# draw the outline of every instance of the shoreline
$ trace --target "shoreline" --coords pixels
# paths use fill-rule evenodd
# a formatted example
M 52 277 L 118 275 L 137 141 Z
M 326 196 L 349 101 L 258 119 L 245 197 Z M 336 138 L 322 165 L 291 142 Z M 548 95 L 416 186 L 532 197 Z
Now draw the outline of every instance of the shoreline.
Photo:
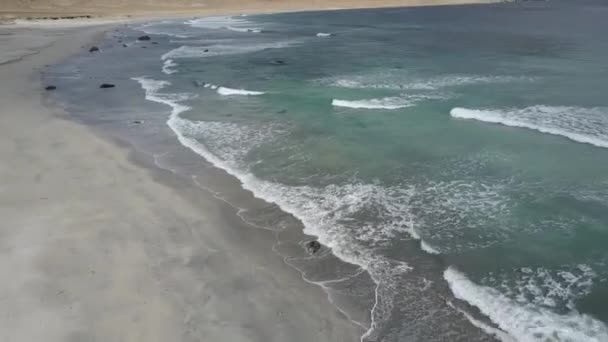
M 145 167 L 134 150 L 107 142 L 85 126 L 57 116 L 57 112 L 40 104 L 42 88 L 37 73 L 44 65 L 56 63 L 90 42 L 112 26 L 103 26 L 78 30 L 61 28 L 39 46 L 26 46 L 27 53 L 0 65 L 0 75 L 15 82 L 3 84 L 0 98 L 11 99 L 11 105 L 2 117 L 3 125 L 12 131 L 3 134 L 4 146 L 14 147 L 0 150 L 0 157 L 15 167 L 10 170 L 1 169 L 2 176 L 12 184 L 3 188 L 0 199 L 10 226 L 28 227 L 17 232 L 3 229 L 2 233 L 10 247 L 2 252 L 4 261 L 1 268 L 7 279 L 15 268 L 27 275 L 3 284 L 3 292 L 11 296 L 3 308 L 11 317 L 0 321 L 2 335 L 9 340 L 36 340 L 43 336 L 49 341 L 91 337 L 113 339 L 138 336 L 153 340 L 189 340 L 182 335 L 200 333 L 220 339 L 238 341 L 253 333 L 260 336 L 260 340 L 278 340 L 287 336 L 292 340 L 358 340 L 364 331 L 346 318 L 330 303 L 321 287 L 310 283 L 272 251 L 272 233 L 244 227 L 234 212 L 187 181 L 162 170 Z M 206 322 L 210 320 L 240 326 L 225 332 L 221 325 Z M 26 259 L 19 250 L 34 239 L 36 248 L 29 248 Z M 25 28 L 29 38 L 47 33 Z M 25 328 L 34 317 L 41 322 L 35 328 Z M 20 46 L 18 38 L 7 47 Z M 34 207 L 35 217 L 25 214 Z M 14 116 L 11 112 L 24 112 L 25 116 Z M 241 307 L 242 302 L 258 305 Z M 298 326 L 292 326 L 289 321 L 298 321 Z M 236 313 L 233 305 L 240 305 Z
M 66 9 L 58 10 L 40 10 L 32 8 L 14 8 L 10 10 L 6 9 L 0 12 L 0 26 L 3 19 L 9 24 L 16 22 L 23 24 L 41 24 L 56 23 L 63 24 L 75 21 L 82 21 L 88 23 L 105 20 L 116 21 L 124 20 L 129 21 L 146 21 L 188 17 L 220 16 L 246 14 L 254 15 L 284 13 L 327 11 L 390 8 L 447 6 L 474 5 L 484 5 L 501 2 L 497 0 L 390 0 L 380 3 L 368 0 L 352 0 L 350 1 L 336 1 L 329 3 L 308 3 L 302 4 L 298 2 L 277 3 L 255 3 L 249 6 L 241 4 L 242 3 L 207 7 L 203 6 L 185 7 L 164 7 L 157 4 L 145 9 L 133 9 L 134 5 L 110 9 L 94 6 L 87 10 L 72 12 Z M 74 17 L 67 20 L 66 17 Z
M 163 176 L 164 175 L 159 175 L 158 178 L 158 180 L 167 182 Z M 236 209 L 238 210 L 238 206 L 232 206 L 229 201 L 225 201 L 229 204 L 228 205 L 234 207 L 231 209 Z M 304 280 L 308 281 L 305 276 L 305 272 L 301 272 L 301 275 Z M 446 278 L 449 278 L 445 275 L 449 273 L 444 273 L 443 279 L 444 277 L 445 279 L 445 280 L 449 282 L 449 279 Z M 479 326 L 473 322 L 473 324 L 478 328 L 484 329 L 482 328 L 484 327 Z M 323 286 L 322 283 L 318 284 L 320 283 L 311 282 L 314 284 Z M 140 165 L 146 167 L 146 163 L 144 161 L 144 163 Z M 149 164 L 147 165 L 152 167 L 151 168 L 155 170 L 154 166 L 153 166 Z M 234 217 L 234 212 L 230 213 L 231 218 L 233 215 Z M 246 222 L 246 219 L 243 217 L 241 217 L 242 220 Z M 162 168 L 161 164 L 156 164 L 156 166 L 158 166 Z M 238 211 L 236 215 L 240 216 L 240 211 Z M 192 183 L 188 180 L 187 182 L 183 182 L 186 183 L 190 184 Z M 466 316 L 467 314 L 466 312 L 462 312 L 464 316 L 465 315 Z M 475 318 L 472 319 L 467 317 L 469 320 L 473 321 L 474 319 Z M 213 191 L 208 191 L 213 194 Z M 228 209 L 228 211 L 234 211 L 229 209 Z M 139 154 L 137 153 L 130 153 L 133 154 Z M 103 137 L 103 135 L 101 134 L 99 135 Z M 153 171 L 149 171 L 153 173 L 155 172 Z M 490 332 L 488 333 L 492 334 L 494 333 Z M 136 149 L 133 145 L 132 147 Z M 331 296 L 330 298 L 330 303 L 331 301 Z M 259 89 L 257 88 L 252 88 L 255 89 Z M 255 194 L 255 188 L 253 191 L 254 191 Z M 365 339 L 365 334 L 364 337 L 363 339 Z M 197 183 L 195 179 L 195 183 Z M 302 243 L 303 245 L 303 241 L 301 241 Z M 296 269 L 298 268 L 294 266 Z M 195 198 L 194 195 L 193 198 Z M 271 203 L 273 202 L 271 201 L 270 201 Z M 252 225 L 255 226 L 255 224 Z M 500 332 L 500 330 L 497 331 Z M 131 160 L 133 159 L 132 157 Z M 251 228 L 250 226 L 249 229 Z

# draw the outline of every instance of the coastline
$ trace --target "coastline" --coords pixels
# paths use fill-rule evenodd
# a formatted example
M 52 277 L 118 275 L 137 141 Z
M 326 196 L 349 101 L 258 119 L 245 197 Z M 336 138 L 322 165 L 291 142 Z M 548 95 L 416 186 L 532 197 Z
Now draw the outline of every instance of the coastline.
M 180 5 L 168 6 L 161 2 L 149 2 L 145 5 L 122 2 L 115 4 L 107 3 L 103 5 L 85 2 L 84 6 L 79 6 L 82 10 L 74 11 L 71 6 L 51 0 L 52 5 L 45 7 L 30 7 L 15 1 L 7 3 L 5 8 L 0 11 L 0 25 L 3 19 L 8 23 L 17 22 L 30 25 L 56 23 L 63 25 L 72 21 L 97 22 L 105 20 L 116 21 L 151 20 L 175 17 L 216 16 L 246 14 L 266 14 L 296 12 L 383 8 L 434 6 L 451 6 L 495 3 L 499 0 L 387 0 L 380 2 L 369 0 L 351 0 L 315 1 L 311 2 L 289 1 L 250 2 L 236 1 L 200 4 L 195 1 L 186 1 Z M 66 17 L 77 17 L 73 19 L 66 19 Z
M 11 105 L 2 108 L 3 141 L 0 156 L 10 168 L 0 168 L 5 183 L 0 194 L 0 202 L 6 225 L 2 230 L 4 242 L 2 270 L 7 280 L 2 286 L 5 314 L 0 322 L 3 340 L 13 341 L 46 339 L 52 341 L 99 339 L 110 340 L 195 340 L 199 339 L 280 341 L 319 340 L 344 341 L 358 340 L 365 330 L 350 321 L 330 303 L 321 287 L 302 281 L 301 275 L 273 252 L 273 232 L 254 229 L 239 219 L 234 208 L 193 186 L 191 182 L 154 167 L 153 161 L 129 148 L 108 142 L 85 126 L 59 117 L 63 114 L 43 105 L 38 72 L 46 65 L 56 63 L 102 35 L 109 25 L 75 30 L 57 27 L 53 34 L 32 28 L 9 28 L 19 35 L 3 48 L 22 53 L 4 58 L 0 73 L 3 79 L 11 80 L 0 85 L 0 100 Z
M 247 189 L 251 191 L 257 196 L 261 198 L 265 198 L 269 203 L 275 203 L 284 210 L 280 213 L 292 213 L 292 215 L 304 222 L 306 228 L 313 226 L 306 220 L 306 216 L 301 214 L 296 210 L 284 204 L 286 203 L 280 199 L 286 196 L 273 197 L 269 198 L 265 196 L 267 194 L 262 192 L 260 197 L 259 188 L 246 186 L 249 184 L 248 179 L 241 179 L 242 182 L 246 190 L 244 191 L 240 188 L 238 182 L 228 176 L 222 178 L 227 178 L 226 182 L 220 181 L 219 184 L 212 184 L 215 186 L 209 187 L 204 182 L 199 182 L 198 173 L 192 177 L 195 184 L 204 189 L 204 193 L 213 195 L 226 202 L 227 206 L 225 206 L 221 203 L 218 208 L 214 208 L 214 212 L 221 211 L 222 213 L 221 218 L 217 221 L 228 222 L 231 227 L 244 226 L 245 229 L 252 229 L 252 224 L 255 228 L 257 222 L 261 223 L 258 228 L 264 228 L 269 229 L 273 223 L 277 227 L 282 227 L 283 222 L 279 219 L 275 221 L 264 221 L 264 217 L 260 221 L 255 221 L 259 217 L 255 217 L 254 221 L 248 220 L 251 216 L 247 213 L 247 209 L 243 210 L 244 207 L 240 205 L 244 202 L 247 202 L 252 199 Z M 172 160 L 180 161 L 185 159 L 172 159 L 171 151 L 167 154 L 167 159 L 163 155 L 163 151 L 154 150 L 153 148 L 137 150 L 146 144 L 131 143 L 130 138 L 126 137 L 123 141 L 119 139 L 118 144 L 121 146 L 125 146 L 125 149 L 129 151 L 129 161 L 145 169 L 153 176 L 156 181 L 166 185 L 172 189 L 178 189 L 181 196 L 187 198 L 187 203 L 195 203 L 198 208 L 198 204 L 205 201 L 198 198 L 197 190 L 191 189 L 193 184 L 190 178 L 190 174 L 174 172 L 182 176 L 176 178 L 164 171 L 156 170 L 156 165 L 162 169 L 173 171 L 169 168 L 172 166 L 180 169 L 183 165 L 179 163 L 172 163 Z M 474 313 L 476 313 L 475 309 L 471 310 L 467 307 L 462 311 L 459 310 L 460 306 L 456 306 L 451 308 L 458 311 L 470 321 L 472 322 L 476 329 L 486 330 L 491 335 L 498 337 L 503 334 L 501 329 L 502 325 L 497 326 L 490 323 L 494 323 L 485 320 L 486 317 L 479 317 Z M 117 81 L 117 86 L 121 89 L 125 89 L 126 84 L 122 78 L 115 76 L 123 74 L 117 74 L 117 73 L 98 76 L 100 75 L 93 71 L 99 69 L 94 65 L 89 68 L 83 65 L 77 64 L 79 63 L 71 64 L 79 57 L 69 58 L 68 67 L 75 67 L 79 65 L 83 67 L 83 75 L 87 75 L 88 79 L 109 79 Z M 473 283 L 466 283 L 467 278 L 464 278 L 464 274 L 459 275 L 458 273 L 454 273 L 454 268 L 448 268 L 443 274 L 443 280 L 448 282 L 451 289 L 457 288 L 453 292 L 458 296 L 461 291 L 459 292 L 457 285 L 460 284 L 464 284 L 473 289 L 477 285 Z M 281 241 L 276 237 L 285 234 L 284 231 L 271 231 L 270 234 L 265 234 L 265 244 L 262 243 L 258 246 L 255 242 L 253 245 L 262 248 L 260 249 L 268 248 L 269 242 L 276 238 L 274 244 L 270 243 L 271 249 L 282 257 L 285 257 L 285 262 L 290 264 L 290 262 L 285 255 L 290 256 L 293 254 L 289 253 L 284 253 L 278 252 L 274 249 L 278 248 L 282 249 Z M 165 97 L 162 95 L 171 95 L 163 92 L 156 93 L 148 88 L 143 84 L 141 84 L 145 94 L 146 99 L 150 102 L 160 102 L 158 105 L 167 109 L 165 105 L 168 104 L 174 109 L 175 103 L 169 104 L 167 100 L 171 101 L 171 97 Z M 293 237 L 291 232 L 288 233 L 290 246 L 286 247 L 288 249 L 292 249 L 297 250 L 305 256 L 308 255 L 303 251 L 304 243 L 312 238 L 304 235 L 297 231 L 296 227 L 295 232 L 297 236 Z M 127 126 L 132 126 L 130 131 L 135 135 L 135 131 L 144 132 L 151 126 L 152 120 L 148 120 L 152 117 L 147 116 L 146 119 L 146 125 L 134 125 L 135 122 L 129 122 L 129 116 L 126 123 L 122 120 L 125 118 L 118 118 L 120 122 L 116 122 L 118 124 L 113 126 L 116 128 Z M 100 126 L 104 124 L 98 125 L 94 124 L 92 125 L 88 125 L 87 117 L 83 114 L 82 117 L 86 127 L 95 134 L 99 132 L 98 136 L 106 139 L 112 141 L 112 137 L 108 138 L 104 131 Z M 313 277 L 308 277 L 315 272 L 308 273 L 308 270 L 291 265 L 302 272 L 302 279 L 312 281 L 317 280 L 316 284 L 324 287 L 324 281 L 331 282 L 333 281 L 328 278 L 320 279 Z M 315 233 L 318 231 L 324 232 L 326 230 L 319 230 L 315 231 L 309 229 L 304 231 L 314 235 L 318 235 L 319 241 L 331 247 L 337 255 L 341 256 L 339 248 L 332 248 L 336 247 L 321 234 Z M 59 90 L 56 94 L 63 94 L 62 89 L 88 88 L 89 84 L 84 83 L 82 87 L 64 86 L 62 82 L 52 78 L 48 79 L 54 81 L 49 84 L 57 84 Z M 95 103 L 90 103 L 87 108 L 91 109 L 89 117 L 93 120 L 106 118 L 98 111 L 100 110 L 95 111 L 96 106 Z M 137 61 L 143 61 L 150 55 L 150 52 L 158 52 L 158 49 L 153 49 L 156 51 L 150 51 L 151 45 L 147 45 L 148 50 L 139 50 L 143 53 L 135 54 Z M 176 90 L 184 89 L 189 90 L 188 86 L 193 86 L 193 84 L 181 84 L 181 88 L 178 79 L 172 79 L 169 81 L 164 81 L 171 85 L 177 83 L 178 85 L 177 89 L 169 89 L 170 93 L 176 93 L 172 90 Z M 351 317 L 351 320 L 362 322 L 362 326 L 366 327 L 370 325 L 365 316 L 362 320 L 360 316 L 350 316 L 350 310 L 344 310 L 344 312 L 349 312 L 346 315 Z M 128 80 L 135 81 L 138 79 L 146 78 L 147 72 L 131 74 L 131 69 L 127 67 L 126 69 L 128 76 L 137 76 Z M 267 205 L 264 209 L 268 208 L 268 211 L 272 211 L 274 215 L 265 215 L 265 218 L 275 219 L 275 208 L 270 208 L 274 206 L 262 203 L 261 204 L 262 206 Z M 469 293 L 457 298 L 463 298 L 464 302 L 467 303 L 475 302 L 471 300 L 471 290 L 467 289 Z M 453 299 L 449 291 L 442 292 L 441 290 L 437 291 L 437 286 L 431 290 L 434 295 L 445 293 L 448 297 Z M 218 172 L 208 165 L 204 167 L 204 170 L 201 170 L 201 173 L 206 172 L 217 174 L 223 172 Z M 473 307 L 481 307 L 483 312 L 484 313 L 491 312 L 492 308 L 484 307 L 482 303 L 473 304 Z M 151 79 L 147 79 L 153 82 L 163 82 L 153 80 L 160 80 L 167 79 L 162 75 L 157 74 Z M 79 103 L 79 97 L 72 98 L 74 97 L 67 96 L 67 103 Z M 232 78 L 224 78 L 225 81 L 215 81 L 214 84 L 218 84 L 225 85 L 230 83 Z M 215 159 L 206 157 L 204 153 L 198 153 L 199 151 L 193 151 L 201 155 L 205 158 L 207 158 L 207 162 L 211 162 L 211 164 L 217 164 Z M 88 58 L 91 60 L 96 60 L 101 63 L 106 63 L 108 60 L 112 60 L 112 55 L 110 54 L 110 58 L 105 58 L 99 60 L 95 58 Z M 99 45 L 103 52 L 105 47 L 105 52 L 111 52 L 107 43 L 98 42 L 105 45 Z M 252 86 L 246 86 L 243 88 L 247 89 L 264 90 L 264 86 L 258 88 L 257 84 Z M 78 110 L 74 111 L 68 110 L 65 111 L 70 113 L 70 120 L 74 117 L 78 117 Z M 425 252 L 424 240 L 421 240 L 421 246 L 413 243 L 412 247 L 417 250 L 420 246 Z M 400 318 L 394 321 L 395 324 L 400 324 L 400 322 L 407 322 L 412 320 L 407 319 L 403 319 L 403 317 L 397 317 Z M 130 39 L 134 39 L 140 35 L 133 32 L 127 35 Z M 106 100 L 110 106 L 113 102 L 120 103 L 122 102 L 113 100 L 117 98 L 108 97 L 111 101 Z M 128 105 L 123 107 L 134 110 L 131 112 L 138 111 L 139 106 L 132 107 Z M 209 175 L 209 181 L 212 183 L 218 179 L 218 177 Z M 129 97 L 135 97 L 139 98 L 140 93 L 136 92 L 135 94 L 131 93 Z M 162 41 L 153 43 L 158 45 L 160 49 L 165 43 Z M 97 94 L 94 89 L 98 86 L 94 85 L 93 90 L 90 94 L 94 97 Z M 225 191 L 231 192 L 227 198 L 222 198 Z M 240 244 L 235 244 L 239 249 L 243 247 L 243 243 L 241 240 Z M 240 202 L 235 202 L 231 196 L 232 195 L 236 196 Z M 178 129 L 173 131 L 179 136 L 181 131 Z M 49 76 L 52 72 L 51 71 L 56 66 L 49 67 Z M 253 223 L 249 225 L 243 225 L 242 221 Z M 410 305 L 401 305 L 401 307 L 410 309 Z M 186 103 L 190 106 L 191 104 L 193 108 L 197 108 L 196 104 Z M 424 273 L 424 279 L 435 279 L 433 278 L 427 278 L 426 275 L 430 273 Z M 468 313 L 472 311 L 473 316 L 469 319 Z M 113 38 L 120 38 L 120 35 L 113 35 Z M 87 113 L 90 111 L 88 109 L 84 109 L 83 113 Z M 412 261 L 411 265 L 418 265 L 420 264 Z M 332 301 L 332 294 L 328 292 L 330 297 L 330 301 Z M 451 301 L 448 300 L 447 304 L 451 307 Z M 150 152 L 158 151 L 160 154 L 150 153 Z M 441 257 L 437 257 L 441 266 Z M 401 291 L 398 293 L 407 293 L 410 291 Z M 149 32 L 144 33 L 155 34 L 152 30 Z M 355 264 L 366 265 L 356 261 Z M 489 323 L 490 325 L 484 327 L 484 323 Z M 510 336 L 506 335 L 505 339 L 509 340 Z M 307 13 L 303 16 L 314 14 L 315 13 Z M 104 106 L 104 110 L 109 110 L 111 109 Z M 202 175 L 201 179 L 206 178 L 206 175 Z M 219 168 L 224 168 L 225 165 L 220 165 Z M 31 53 L 34 57 L 36 52 L 35 51 Z M 453 283 L 454 279 L 456 279 L 457 284 Z M 499 320 L 494 320 L 494 322 L 502 322 Z M 99 68 L 102 73 L 104 68 Z M 154 101 L 155 96 L 159 101 Z M 113 92 L 107 92 L 108 96 Z M 125 103 L 131 104 L 131 100 Z M 201 113 L 207 113 L 204 109 Z M 234 193 L 232 193 L 233 188 L 232 187 L 234 184 Z M 492 302 L 491 300 L 487 300 L 484 302 Z M 483 318 L 478 322 L 477 318 Z M 372 317 L 375 317 L 373 311 L 372 312 Z M 324 30 L 324 32 L 331 32 L 328 30 Z M 201 86 L 198 84 L 194 84 L 194 86 Z M 162 127 L 166 128 L 164 122 Z M 454 323 L 460 320 L 453 320 Z M 203 79 L 208 79 L 204 75 Z M 51 96 L 48 98 L 53 98 L 56 96 Z M 146 108 L 152 107 L 154 106 L 146 106 Z M 376 300 L 376 304 L 381 301 Z M 352 319 L 352 317 L 358 318 L 360 319 Z M 126 26 L 125 31 L 129 30 Z M 164 164 L 165 159 L 168 163 Z M 86 52 L 83 54 L 89 56 Z M 282 222 L 280 224 L 276 223 L 280 221 Z M 365 335 L 364 336 L 363 340 L 366 340 Z M 107 53 L 103 54 L 104 58 Z M 155 36 L 153 40 L 157 40 Z M 8 62 L 12 64 L 16 62 Z M 151 71 L 152 75 L 155 71 Z M 86 98 L 86 96 L 82 96 L 82 98 Z M 122 144 L 126 142 L 126 146 Z M 225 185 L 229 183 L 229 187 Z M 380 285 L 377 281 L 376 285 Z M 282 315 L 282 311 L 281 313 L 276 315 Z M 151 70 L 149 69 L 142 69 L 143 70 Z M 150 69 L 153 70 L 159 71 L 156 69 Z M 157 94 L 161 97 L 156 97 Z M 136 124 L 142 123 L 140 121 Z M 187 157 L 185 161 L 189 160 Z M 248 241 L 246 237 L 244 240 Z M 459 327 L 463 326 L 461 323 Z M 116 135 L 120 138 L 119 134 Z M 496 327 L 495 331 L 492 330 Z M 443 8 L 438 10 L 444 10 Z M 165 72 L 164 68 L 162 72 Z M 88 69 L 88 72 L 84 71 Z M 76 79 L 78 77 L 72 77 Z M 76 83 L 70 83 L 73 85 Z M 69 101 L 70 99 L 75 101 Z M 157 104 L 153 105 L 157 107 Z M 236 178 L 242 178 L 241 176 Z M 470 273 L 470 269 L 467 273 Z M 462 276 L 462 279 L 458 278 Z M 381 287 L 377 287 L 378 290 Z M 373 321 L 370 323 L 373 325 Z M 475 323 L 479 322 L 479 325 Z M 258 200 L 253 199 L 254 201 Z

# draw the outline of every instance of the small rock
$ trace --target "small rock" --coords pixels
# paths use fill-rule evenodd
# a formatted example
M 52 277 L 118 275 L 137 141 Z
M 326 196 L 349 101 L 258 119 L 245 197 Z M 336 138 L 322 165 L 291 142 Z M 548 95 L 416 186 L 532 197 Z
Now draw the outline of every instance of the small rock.
M 288 112 L 287 109 L 285 109 L 278 111 L 277 114 L 284 114 Z
M 209 49 L 205 49 L 204 52 L 209 52 Z
M 151 42 L 151 44 L 155 45 L 159 43 L 157 42 Z
M 96 46 L 92 46 L 89 50 L 90 53 L 97 52 L 101 50 Z
M 45 87 L 45 90 L 49 91 L 56 90 L 56 86 L 52 85 L 48 85 L 50 86 Z
M 272 61 L 272 64 L 279 65 L 285 65 L 286 63 L 285 61 L 281 60 L 276 60 Z
M 140 120 L 133 120 L 132 123 L 137 124 L 141 124 L 144 122 Z
M 116 86 L 114 84 L 104 83 L 100 85 L 101 90 L 102 89 L 113 88 Z
M 317 241 L 315 240 L 313 240 L 306 243 L 306 248 L 309 254 L 314 254 L 321 248 L 321 244 Z
M 127 47 L 129 46 L 126 44 L 122 44 L 122 46 L 126 48 Z
M 141 41 L 149 41 L 151 38 L 149 36 L 146 35 L 138 37 L 137 41 L 138 40 Z

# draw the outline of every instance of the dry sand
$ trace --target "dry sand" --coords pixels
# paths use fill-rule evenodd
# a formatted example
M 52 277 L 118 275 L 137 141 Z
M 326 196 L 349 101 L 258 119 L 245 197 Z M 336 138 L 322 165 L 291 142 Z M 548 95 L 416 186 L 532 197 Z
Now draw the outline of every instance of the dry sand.
M 0 17 L 39 17 L 72 15 L 117 16 L 140 16 L 199 15 L 282 12 L 289 11 L 361 8 L 445 5 L 449 5 L 496 2 L 498 0 L 307 0 L 170 0 L 148 0 L 144 1 L 128 0 L 46 0 L 42 1 L 34 0 L 1 0 L 0 7 Z
M 177 176 L 133 162 L 132 151 L 100 138 L 86 127 L 59 117 L 63 113 L 44 107 L 39 73 L 44 66 L 58 61 L 89 43 L 107 26 L 73 28 L 0 28 L 0 220 L 0 342 L 63 341 L 225 341 L 229 342 L 250 341 L 357 341 L 365 329 L 352 323 L 332 306 L 321 288 L 303 281 L 298 273 L 271 251 L 272 235 L 269 231 L 252 229 L 237 219 L 233 209 Z

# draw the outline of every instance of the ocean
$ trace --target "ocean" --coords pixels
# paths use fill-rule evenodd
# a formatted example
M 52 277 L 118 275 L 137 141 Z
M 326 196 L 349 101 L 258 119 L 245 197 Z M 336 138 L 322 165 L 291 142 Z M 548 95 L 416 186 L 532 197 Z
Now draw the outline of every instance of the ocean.
M 439 7 L 351 10 L 179 19 L 125 25 L 109 32 L 98 53 L 84 52 L 46 70 L 44 80 L 59 87 L 49 100 L 64 107 L 70 116 L 152 157 L 157 166 L 191 179 L 193 183 L 232 205 L 240 217 L 254 228 L 276 231 L 275 251 L 308 280 L 323 287 L 336 307 L 355 323 L 367 329 L 362 341 L 608 341 L 608 96 L 608 39 L 608 3 L 600 0 L 578 0 Z M 316 253 L 307 252 L 307 243 L 316 238 L 323 246 Z M 114 83 L 117 88 L 99 89 L 100 83 Z M 150 40 L 136 39 L 149 34 Z

